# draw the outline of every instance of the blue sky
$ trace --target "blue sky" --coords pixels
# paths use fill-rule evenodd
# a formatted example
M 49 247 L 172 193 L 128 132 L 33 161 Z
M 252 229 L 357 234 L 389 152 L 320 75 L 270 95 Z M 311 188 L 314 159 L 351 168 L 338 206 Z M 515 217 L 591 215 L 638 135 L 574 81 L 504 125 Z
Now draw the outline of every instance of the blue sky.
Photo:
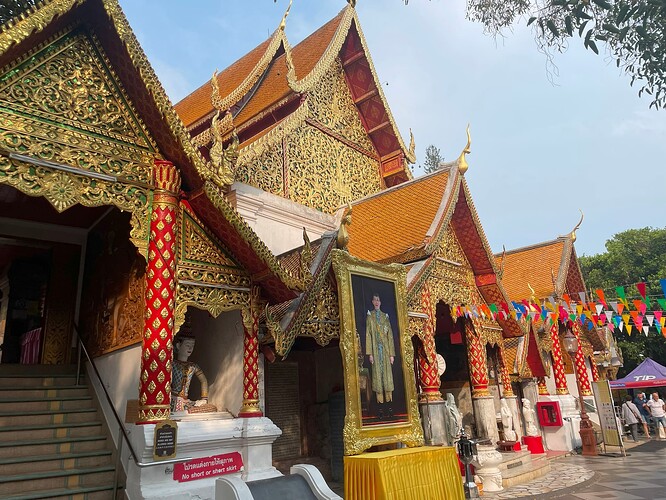
M 407 143 L 411 127 L 417 144 L 417 165 L 423 161 L 425 149 L 430 143 L 439 147 L 446 160 L 455 160 L 466 143 L 465 128 L 469 121 L 472 132 L 472 152 L 466 177 L 490 245 L 497 252 L 549 240 L 569 232 L 579 219 L 579 208 L 586 214 L 576 244 L 578 255 L 603 252 L 606 239 L 629 228 L 666 226 L 666 164 L 666 111 L 650 110 L 648 96 L 640 98 L 603 49 L 599 57 L 583 49 L 576 38 L 565 53 L 554 56 L 558 74 L 549 76 L 544 55 L 538 52 L 530 31 L 522 26 L 498 39 L 485 35 L 482 26 L 466 20 L 464 0 L 412 0 L 407 7 L 402 0 L 358 0 L 357 11 L 378 75 L 395 118 Z M 162 83 L 174 104 L 209 79 L 214 70 L 225 68 L 268 37 L 276 29 L 289 2 L 285 0 L 229 0 L 186 2 L 179 0 L 120 0 L 128 19 Z M 287 34 L 292 46 L 337 14 L 347 3 L 343 0 L 295 0 L 287 22 Z

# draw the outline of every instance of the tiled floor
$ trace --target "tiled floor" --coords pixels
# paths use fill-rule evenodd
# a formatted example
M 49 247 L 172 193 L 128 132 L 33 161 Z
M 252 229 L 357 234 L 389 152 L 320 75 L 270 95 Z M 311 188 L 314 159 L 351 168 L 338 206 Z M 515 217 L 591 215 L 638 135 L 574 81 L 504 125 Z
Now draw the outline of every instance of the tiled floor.
M 515 498 L 551 498 L 593 500 L 632 500 L 637 499 L 666 500 L 666 441 L 647 441 L 636 445 L 630 444 L 627 457 L 610 457 L 606 456 L 592 457 L 572 456 L 556 460 L 551 463 L 551 472 L 545 476 L 527 484 L 515 486 L 497 494 L 485 494 L 483 498 L 489 500 Z

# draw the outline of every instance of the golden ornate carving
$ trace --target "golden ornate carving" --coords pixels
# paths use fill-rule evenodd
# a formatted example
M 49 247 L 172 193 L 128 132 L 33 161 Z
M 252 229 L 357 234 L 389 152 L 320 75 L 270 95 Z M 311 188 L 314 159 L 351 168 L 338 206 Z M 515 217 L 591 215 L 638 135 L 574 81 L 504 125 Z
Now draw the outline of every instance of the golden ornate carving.
M 348 226 L 350 226 L 352 222 L 352 207 L 348 204 L 347 209 L 342 219 L 338 230 L 336 242 L 339 249 L 346 251 L 349 239 Z
M 470 128 L 469 123 L 466 130 L 467 138 L 467 143 L 456 162 L 458 166 L 459 171 L 461 175 L 465 174 L 468 168 L 468 164 L 466 160 L 466 155 L 471 153 L 471 141 Z
M 338 297 L 335 288 L 327 278 L 316 295 L 316 300 L 309 307 L 309 311 L 307 315 L 307 320 L 302 324 L 299 336 L 313 337 L 319 345 L 324 346 L 328 345 L 331 340 L 338 337 L 340 330 L 338 302 Z
M 210 128 L 213 140 L 209 153 L 210 157 L 210 161 L 204 174 L 205 178 L 210 179 L 222 187 L 230 185 L 234 180 L 234 171 L 238 158 L 238 153 L 239 139 L 235 131 L 233 131 L 230 144 L 225 148 L 224 145 L 224 135 L 233 125 L 233 120 L 230 112 L 225 112 L 224 117 L 220 120 L 220 115 L 222 111 L 219 107 L 212 120 Z M 211 100 L 214 106 L 216 102 L 220 100 L 220 92 L 216 70 L 211 79 L 211 84 L 213 88 Z
M 303 236 L 304 244 L 299 256 L 299 277 L 307 287 L 312 283 L 313 277 L 310 268 L 313 256 L 309 238 L 306 230 L 304 226 L 303 231 Z
M 252 185 L 267 192 L 280 196 L 284 196 L 283 175 L 283 156 L 282 141 L 280 140 L 253 158 L 250 162 L 243 162 L 247 148 L 242 149 L 235 172 L 235 180 L 241 182 Z
M 369 262 L 353 257 L 341 250 L 332 250 L 332 261 L 338 285 L 341 326 L 340 331 L 340 345 L 345 375 L 346 413 L 343 434 L 345 455 L 357 454 L 374 445 L 396 442 L 402 442 L 410 446 L 419 446 L 423 444 L 423 432 L 419 420 L 413 364 L 414 355 L 412 341 L 408 333 L 405 301 L 406 291 L 406 275 L 405 268 L 399 264 L 385 265 Z M 402 369 L 405 383 L 408 418 L 407 422 L 363 427 L 362 423 L 357 355 L 358 349 L 355 320 L 353 292 L 351 282 L 352 274 L 365 276 L 393 282 L 396 293 L 396 310 L 399 329 L 399 344 L 403 361 Z
M 249 307 L 250 301 L 250 292 L 246 290 L 242 290 L 223 288 L 213 288 L 189 284 L 185 284 L 181 282 L 177 287 L 177 304 L 175 310 L 175 324 L 174 331 L 178 331 L 185 320 L 185 315 L 188 306 L 192 306 L 207 311 L 214 317 L 218 316 L 223 312 Z

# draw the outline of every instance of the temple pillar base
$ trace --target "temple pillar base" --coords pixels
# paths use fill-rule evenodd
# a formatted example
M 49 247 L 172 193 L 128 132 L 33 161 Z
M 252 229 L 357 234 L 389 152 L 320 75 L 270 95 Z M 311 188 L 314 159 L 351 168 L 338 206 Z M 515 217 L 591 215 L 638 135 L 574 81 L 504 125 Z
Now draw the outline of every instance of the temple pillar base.
M 178 422 L 177 449 L 177 458 L 186 457 L 196 459 L 236 452 L 240 453 L 243 461 L 243 471 L 230 474 L 246 481 L 264 479 L 282 475 L 272 465 L 272 443 L 283 433 L 270 419 L 263 417 L 247 418 L 194 420 L 184 419 Z M 131 457 L 126 457 L 126 448 L 123 458 L 127 475 L 126 495 L 131 500 L 175 500 L 193 498 L 204 500 L 213 500 L 215 496 L 215 481 L 220 475 L 189 481 L 179 482 L 174 478 L 174 464 L 139 468 Z M 129 425 L 128 431 L 132 445 L 141 462 L 153 462 L 154 423 L 143 425 Z
M 489 438 L 493 444 L 499 441 L 499 432 L 497 426 L 497 420 L 494 399 L 492 396 L 484 396 L 480 397 L 473 397 L 473 406 L 478 438 Z
M 425 444 L 429 446 L 442 446 L 452 446 L 453 443 L 448 443 L 446 425 L 446 410 L 444 401 L 435 401 L 431 402 L 423 402 L 419 403 L 419 409 L 424 430 Z

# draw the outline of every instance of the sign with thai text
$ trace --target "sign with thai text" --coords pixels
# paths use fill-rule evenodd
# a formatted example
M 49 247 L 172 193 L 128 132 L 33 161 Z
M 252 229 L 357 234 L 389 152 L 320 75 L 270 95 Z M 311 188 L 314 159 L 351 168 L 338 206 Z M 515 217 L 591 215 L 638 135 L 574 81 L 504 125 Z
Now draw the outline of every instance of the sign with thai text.
M 618 421 L 614 409 L 614 403 L 609 383 L 606 379 L 591 383 L 593 390 L 604 441 L 605 445 L 616 446 L 623 447 L 620 429 L 618 425 Z
M 154 460 L 162 460 L 175 458 L 177 445 L 177 422 L 170 420 L 166 420 L 157 424 L 155 428 L 154 441 Z
M 241 471 L 243 464 L 242 458 L 239 452 L 233 452 L 231 453 L 218 455 L 191 460 L 187 462 L 175 464 L 173 474 L 173 479 L 179 482 L 184 482 L 233 473 Z

